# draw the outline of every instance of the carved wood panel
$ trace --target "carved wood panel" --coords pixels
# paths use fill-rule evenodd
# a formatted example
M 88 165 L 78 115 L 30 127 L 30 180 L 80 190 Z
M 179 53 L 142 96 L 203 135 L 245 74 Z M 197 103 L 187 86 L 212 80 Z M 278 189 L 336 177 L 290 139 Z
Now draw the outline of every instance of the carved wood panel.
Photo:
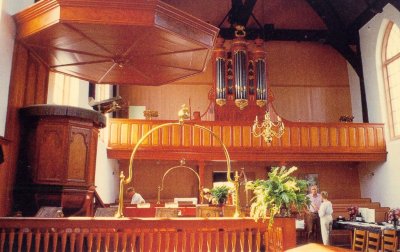
M 70 128 L 69 136 L 70 140 L 69 145 L 69 154 L 68 161 L 67 176 L 66 178 L 67 182 L 71 182 L 86 183 L 86 177 L 88 169 L 88 155 L 90 139 L 91 135 L 90 129 L 81 128 L 75 127 Z
M 35 182 L 38 183 L 58 183 L 56 184 L 62 183 L 64 176 L 65 158 L 65 151 L 66 128 L 62 127 L 58 124 L 46 124 L 40 123 L 37 135 L 37 142 L 36 147 L 38 151 L 36 157 L 37 155 L 37 165 L 35 165 L 35 173 L 36 171 Z

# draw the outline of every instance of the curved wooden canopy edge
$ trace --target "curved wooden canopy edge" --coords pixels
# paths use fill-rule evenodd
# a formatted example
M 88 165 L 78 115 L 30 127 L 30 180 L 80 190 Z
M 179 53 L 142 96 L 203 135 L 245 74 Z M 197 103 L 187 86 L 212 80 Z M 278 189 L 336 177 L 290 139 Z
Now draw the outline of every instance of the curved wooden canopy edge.
M 160 1 L 136 1 L 118 0 L 114 1 L 94 0 L 81 1 L 71 0 L 50 0 L 38 2 L 14 16 L 17 23 L 17 39 L 42 60 L 51 70 L 98 83 L 146 85 L 161 85 L 185 78 L 204 71 L 215 44 L 219 29 Z

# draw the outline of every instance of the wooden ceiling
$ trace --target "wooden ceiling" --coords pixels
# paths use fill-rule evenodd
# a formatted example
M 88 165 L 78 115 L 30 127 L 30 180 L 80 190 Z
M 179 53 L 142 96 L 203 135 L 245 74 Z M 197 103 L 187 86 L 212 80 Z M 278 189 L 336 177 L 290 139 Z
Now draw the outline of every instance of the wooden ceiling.
M 216 1 L 212 0 L 163 0 L 167 3 L 220 28 L 220 36 L 226 39 L 234 39 L 234 27 L 238 24 L 246 27 L 247 39 L 252 39 L 260 37 L 267 41 L 275 40 L 282 41 L 312 41 L 327 44 L 334 48 L 351 64 L 361 79 L 362 77 L 362 68 L 358 45 L 358 30 L 377 14 L 382 12 L 383 7 L 390 3 L 400 11 L 400 0 L 220 0 Z
M 47 0 L 39 2 L 14 16 L 18 26 L 17 39 L 31 50 L 53 71 L 60 72 L 96 83 L 159 85 L 175 81 L 202 72 L 211 54 L 218 32 L 217 28 L 159 1 L 140 1 L 118 0 L 109 1 L 97 0 L 78 1 L 74 0 Z
M 97 83 L 149 85 L 160 85 L 184 79 L 203 71 L 211 54 L 217 35 L 230 40 L 234 37 L 234 27 L 239 24 L 245 26 L 248 40 L 260 37 L 267 41 L 273 40 L 290 41 L 314 41 L 330 45 L 338 51 L 351 64 L 362 80 L 362 68 L 358 42 L 358 30 L 377 14 L 389 3 L 400 10 L 400 0 L 200 0 L 112 0 L 43 0 L 14 16 L 18 26 L 17 39 L 33 51 L 50 69 Z

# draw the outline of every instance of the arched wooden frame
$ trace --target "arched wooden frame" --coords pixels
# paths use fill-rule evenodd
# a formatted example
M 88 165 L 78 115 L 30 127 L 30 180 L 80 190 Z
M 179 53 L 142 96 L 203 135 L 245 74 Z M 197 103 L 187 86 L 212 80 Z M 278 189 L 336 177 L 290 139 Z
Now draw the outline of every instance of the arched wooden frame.
M 193 172 L 196 176 L 198 180 L 198 188 L 201 200 L 199 201 L 202 202 L 203 200 L 202 188 L 199 174 L 192 168 L 184 165 L 184 161 L 182 160 L 181 159 L 181 164 L 176 166 L 170 167 L 164 174 L 162 178 L 161 184 L 158 188 L 157 204 L 160 204 L 160 200 L 161 192 L 164 188 L 164 181 L 167 174 L 173 170 L 180 168 L 188 169 L 189 170 Z
M 120 177 L 120 186 L 119 201 L 118 210 L 114 217 L 120 218 L 124 217 L 123 212 L 123 199 L 124 185 L 130 183 L 133 177 L 133 169 L 132 167 L 135 154 L 142 143 L 145 140 L 155 131 L 161 128 L 168 127 L 176 125 L 183 126 L 184 124 L 184 120 L 190 118 L 190 113 L 188 108 L 184 104 L 181 109 L 178 113 L 179 121 L 175 123 L 166 123 L 159 125 L 155 127 L 150 130 L 139 139 L 133 150 L 131 154 L 129 166 L 129 175 L 127 179 L 121 170 Z M 234 217 L 239 217 L 240 215 L 238 190 L 239 186 L 239 181 L 238 183 L 239 176 L 237 170 L 235 176 L 235 180 L 232 180 L 231 175 L 231 170 L 230 159 L 229 154 L 225 145 L 219 136 L 217 135 L 211 130 L 203 126 L 197 124 L 189 125 L 200 129 L 209 132 L 213 137 L 217 139 L 223 149 L 226 158 L 227 170 L 227 181 L 234 183 L 235 195 L 235 212 Z

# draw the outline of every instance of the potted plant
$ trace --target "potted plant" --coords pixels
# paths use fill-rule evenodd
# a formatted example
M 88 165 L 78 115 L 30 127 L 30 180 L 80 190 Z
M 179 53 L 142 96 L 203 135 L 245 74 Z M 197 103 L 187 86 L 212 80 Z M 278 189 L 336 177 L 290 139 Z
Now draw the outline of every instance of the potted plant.
M 279 216 L 290 216 L 292 210 L 296 210 L 300 211 L 310 204 L 310 200 L 307 196 L 307 192 L 308 186 L 307 181 L 298 179 L 290 174 L 297 170 L 297 167 L 292 167 L 288 169 L 284 166 L 282 167 L 273 167 L 271 172 L 268 173 L 268 180 L 262 180 L 250 181 L 246 183 L 246 189 L 253 191 L 254 196 L 251 201 L 250 212 L 250 216 L 257 220 L 261 219 L 264 221 L 268 217 L 270 218 L 269 225 L 273 224 L 274 217 Z
M 211 194 L 216 203 L 220 205 L 223 205 L 226 201 L 227 200 L 230 188 L 228 186 L 224 185 L 220 185 L 220 186 L 213 187 L 211 190 Z

